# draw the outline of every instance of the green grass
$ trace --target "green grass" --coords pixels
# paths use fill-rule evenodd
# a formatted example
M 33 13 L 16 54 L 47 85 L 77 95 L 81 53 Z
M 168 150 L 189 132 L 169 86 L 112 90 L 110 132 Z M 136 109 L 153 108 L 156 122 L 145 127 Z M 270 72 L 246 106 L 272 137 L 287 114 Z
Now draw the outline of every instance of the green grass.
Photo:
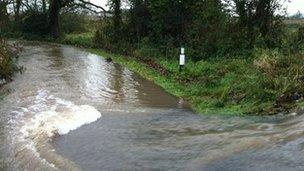
M 304 27 L 304 19 L 286 19 L 288 20 L 284 20 L 284 23 L 288 26 L 286 27 L 293 31 L 301 27 Z
M 89 33 L 73 34 L 68 34 L 61 38 L 59 42 L 62 43 L 76 46 L 85 47 L 93 47 L 94 45 L 92 40 L 93 40 L 94 33 L 92 32 L 87 32 Z
M 188 101 L 195 110 L 200 113 L 207 114 L 241 115 L 248 114 L 275 114 L 281 112 L 286 112 L 294 110 L 298 107 L 304 106 L 302 100 L 296 102 L 289 99 L 295 92 L 300 93 L 304 93 L 304 83 L 298 79 L 304 76 L 304 55 L 300 53 L 294 54 L 283 54 L 276 50 L 256 49 L 252 57 L 241 57 L 230 59 L 223 58 L 194 62 L 188 60 L 182 73 L 178 71 L 178 57 L 166 58 L 155 53 L 147 48 L 141 52 L 137 50 L 134 54 L 135 57 L 130 57 L 108 53 L 100 49 L 91 49 L 89 51 L 106 58 L 112 57 L 113 61 L 127 67 L 131 70 L 139 74 L 143 77 L 154 82 L 175 96 L 183 98 Z M 67 35 L 60 43 L 70 44 L 85 47 L 94 47 L 92 40 L 93 34 L 72 35 Z M 144 56 L 155 63 L 161 68 L 167 71 L 167 75 L 162 74 L 157 68 L 151 67 L 148 63 L 141 60 L 140 56 Z
M 170 71 L 169 76 L 163 76 L 157 71 L 142 63 L 138 59 L 123 56 L 110 54 L 98 49 L 90 49 L 90 51 L 106 58 L 111 57 L 116 62 L 138 73 L 145 78 L 154 82 L 162 87 L 170 93 L 178 97 L 181 97 L 189 101 L 197 112 L 207 114 L 220 114 L 231 115 L 254 114 L 274 114 L 281 111 L 286 111 L 296 104 L 292 103 L 282 102 L 285 106 L 279 109 L 272 106 L 282 94 L 294 91 L 299 92 L 303 90 L 300 83 L 296 83 L 295 76 L 286 76 L 290 67 L 283 70 L 282 68 L 277 69 L 280 73 L 268 75 L 255 66 L 253 60 L 237 59 L 230 59 L 219 61 L 201 61 L 196 63 L 189 61 L 182 73 L 178 72 L 178 62 L 167 59 L 157 59 L 157 62 Z M 295 70 L 299 69 L 297 72 L 304 74 L 300 69 L 304 63 L 296 66 L 292 66 Z M 288 81 L 291 84 L 283 84 Z M 259 62 L 257 59 L 255 63 Z

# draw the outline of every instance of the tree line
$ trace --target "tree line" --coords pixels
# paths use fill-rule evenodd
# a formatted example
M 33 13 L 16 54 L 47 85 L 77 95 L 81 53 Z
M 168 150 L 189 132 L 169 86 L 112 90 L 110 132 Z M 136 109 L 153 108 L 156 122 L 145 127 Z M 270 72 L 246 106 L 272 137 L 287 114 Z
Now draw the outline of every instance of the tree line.
M 98 44 L 111 50 L 118 51 L 124 51 L 124 49 L 133 49 L 144 43 L 152 47 L 156 47 L 160 49 L 165 53 L 171 49 L 183 46 L 188 47 L 188 51 L 194 60 L 199 60 L 203 58 L 209 58 L 213 56 L 223 56 L 247 51 L 257 46 L 262 46 L 268 48 L 281 47 L 285 28 L 283 21 L 283 16 L 282 1 L 276 0 L 183 0 L 174 1 L 170 0 L 127 0 L 129 9 L 121 9 L 121 0 L 109 0 L 110 8 L 113 13 L 113 17 L 97 32 L 97 36 Z
M 82 8 L 98 14 L 107 12 L 109 15 L 103 19 L 101 24 L 96 32 L 94 40 L 95 44 L 108 50 L 129 54 L 140 48 L 145 47 L 155 48 L 160 50 L 162 54 L 168 56 L 172 54 L 172 49 L 176 49 L 181 46 L 187 47 L 187 52 L 194 60 L 198 60 L 218 56 L 223 56 L 238 55 L 247 52 L 256 47 L 269 48 L 278 48 L 282 47 L 286 36 L 286 27 L 283 22 L 283 17 L 282 0 L 179 0 L 175 1 L 169 0 L 108 0 L 109 11 L 104 10 L 103 8 L 84 0 L 36 0 L 32 1 L 24 0 L 0 0 L 0 30 L 10 20 L 9 13 L 13 13 L 14 23 L 18 27 L 22 27 L 22 31 L 32 32 L 41 36 L 50 36 L 54 38 L 59 38 L 61 34 L 60 24 L 60 16 L 63 11 L 67 9 L 73 9 L 78 13 Z M 122 3 L 126 3 L 126 7 L 122 8 Z
M 60 15 L 63 11 L 63 9 L 77 12 L 73 14 L 81 13 L 83 9 L 84 9 L 97 14 L 101 12 L 105 12 L 105 10 L 101 7 L 91 3 L 85 0 L 0 0 L 0 18 L 1 16 L 0 25 L 0 31 L 5 32 L 3 28 L 8 25 L 14 25 L 14 29 L 22 29 L 21 31 L 28 32 L 26 31 L 33 30 L 33 34 L 37 34 L 43 36 L 51 36 L 58 39 L 61 34 L 59 21 L 60 19 Z M 12 27 L 8 28 L 12 30 Z

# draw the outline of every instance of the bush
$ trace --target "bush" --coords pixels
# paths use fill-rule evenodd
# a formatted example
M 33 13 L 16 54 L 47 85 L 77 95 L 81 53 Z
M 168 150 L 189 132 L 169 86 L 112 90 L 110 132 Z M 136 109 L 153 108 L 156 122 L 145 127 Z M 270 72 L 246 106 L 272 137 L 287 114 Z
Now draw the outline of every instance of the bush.
M 88 23 L 88 19 L 89 20 L 86 14 L 87 13 L 81 13 L 73 11 L 63 10 L 63 11 L 60 15 L 60 26 L 62 33 L 67 33 L 65 34 L 74 33 L 81 33 L 85 32 L 90 31 L 88 27 L 87 28 Z M 90 29 L 92 29 L 91 27 Z
M 62 38 L 61 42 L 71 45 L 73 45 L 77 46 L 90 48 L 95 47 L 95 46 L 92 41 L 93 37 L 93 34 L 91 33 L 84 33 L 82 34 L 72 34 L 66 35 Z
M 147 2 L 139 0 L 130 0 L 130 9 L 122 11 L 120 16 L 109 17 L 99 29 L 95 36 L 95 40 L 102 48 L 119 53 L 131 53 L 135 50 L 135 55 L 138 57 L 140 52 L 147 52 L 147 49 L 157 49 L 164 57 L 176 56 L 175 51 L 182 46 L 187 47 L 187 56 L 194 61 L 206 60 L 219 57 L 223 58 L 227 57 L 244 56 L 251 56 L 252 50 L 257 47 L 262 48 L 277 48 L 283 45 L 284 32 L 285 28 L 282 22 L 282 18 L 276 13 L 280 10 L 276 1 L 261 1 L 260 5 L 254 0 L 249 2 L 245 1 L 232 1 L 240 6 L 228 6 L 220 0 L 210 0 L 196 1 L 192 0 L 186 1 L 155 0 Z M 114 25 L 114 19 L 118 17 L 123 18 L 117 29 Z M 238 17 L 231 14 L 238 14 Z
M 4 40 L 0 39 L 0 80 L 9 81 L 13 80 L 12 79 L 13 74 L 17 71 L 18 71 L 22 70 L 16 65 L 16 58 L 17 56 L 16 51 L 13 51 L 11 46 L 7 44 Z
M 48 11 L 44 13 L 36 9 L 29 9 L 20 14 L 19 20 L 12 20 L 5 23 L 5 27 L 0 27 L 0 36 L 7 37 L 24 37 L 28 39 L 36 39 L 47 38 L 50 36 L 49 17 Z M 82 33 L 94 30 L 94 24 L 90 23 L 88 27 L 89 21 L 88 17 L 85 12 L 71 11 L 64 9 L 60 14 L 59 24 L 60 24 L 61 31 L 63 34 L 78 33 Z
M 48 35 L 49 31 L 47 16 L 47 13 L 43 13 L 35 10 L 29 10 L 22 14 L 20 23 L 19 25 L 23 34 L 24 34 L 27 36 L 34 36 L 45 37 Z

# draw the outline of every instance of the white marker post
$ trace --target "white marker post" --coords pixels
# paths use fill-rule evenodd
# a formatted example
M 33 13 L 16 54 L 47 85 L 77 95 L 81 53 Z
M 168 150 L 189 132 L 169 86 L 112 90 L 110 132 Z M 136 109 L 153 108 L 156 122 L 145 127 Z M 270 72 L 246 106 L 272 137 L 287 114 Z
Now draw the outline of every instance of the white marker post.
M 180 58 L 179 63 L 180 64 L 179 66 L 179 70 L 181 73 L 183 66 L 184 68 L 185 62 L 185 48 L 182 47 L 181 50 Z

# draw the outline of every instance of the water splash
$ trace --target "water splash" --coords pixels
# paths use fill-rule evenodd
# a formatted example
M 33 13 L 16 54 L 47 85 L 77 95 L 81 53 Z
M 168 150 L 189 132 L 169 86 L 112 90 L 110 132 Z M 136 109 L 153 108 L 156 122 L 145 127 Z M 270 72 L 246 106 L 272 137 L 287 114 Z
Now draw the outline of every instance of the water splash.
M 34 161 L 36 162 L 35 166 L 41 168 L 40 163 L 42 165 L 48 166 L 46 170 L 59 169 L 78 170 L 78 166 L 57 154 L 50 143 L 54 137 L 66 134 L 82 126 L 93 122 L 97 120 L 101 117 L 101 113 L 93 107 L 88 105 L 77 105 L 72 102 L 49 95 L 48 91 L 39 90 L 35 98 L 34 104 L 29 106 L 28 108 L 22 108 L 19 112 L 20 120 L 15 122 L 15 128 L 12 134 L 19 138 L 12 138 L 13 144 L 15 144 L 15 155 L 19 161 L 20 168 L 26 168 L 30 170 L 35 168 L 27 163 L 32 161 L 31 158 L 39 159 Z M 40 165 L 36 163 L 39 161 Z

